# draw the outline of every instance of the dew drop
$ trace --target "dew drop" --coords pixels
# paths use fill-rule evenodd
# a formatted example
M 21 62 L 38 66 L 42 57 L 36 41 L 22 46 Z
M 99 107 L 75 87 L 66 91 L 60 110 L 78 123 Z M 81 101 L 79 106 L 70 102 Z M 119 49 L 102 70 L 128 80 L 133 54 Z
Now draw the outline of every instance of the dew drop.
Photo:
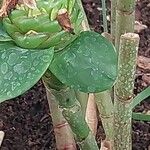
M 29 72 L 27 76 L 27 78 L 33 78 L 31 76 L 33 75 Z
M 80 54 L 82 53 L 82 48 L 80 46 L 77 50 L 77 53 Z
M 93 37 L 93 41 L 96 41 L 98 39 L 94 38 Z
M 34 60 L 33 63 L 34 68 L 35 67 L 38 66 L 39 62 L 38 60 Z
M 4 77 L 4 79 L 9 80 L 12 78 L 13 74 L 12 72 L 8 72 Z
M 92 59 L 90 57 L 88 58 L 90 65 L 92 63 Z
M 95 92 L 95 87 L 94 86 L 90 86 L 87 88 L 88 92 Z
M 36 69 L 35 73 L 37 73 L 37 74 L 41 72 L 37 69 Z
M 4 52 L 3 54 L 2 52 L 1 58 L 4 59 L 6 58 L 6 52 Z
M 9 56 L 8 61 L 7 61 L 10 66 L 14 65 L 14 63 L 15 65 L 18 60 L 18 55 L 15 53 L 11 53 Z
M 7 93 L 7 96 L 11 97 L 12 95 L 12 94 L 9 90 Z
M 91 74 L 92 78 L 94 75 L 94 71 L 92 69 Z
M 8 66 L 6 62 L 4 62 L 1 66 L 1 70 L 2 74 L 6 74 L 8 70 Z
M 14 68 L 14 72 L 19 73 L 17 74 L 22 74 L 26 72 L 26 70 L 22 64 L 22 63 L 15 65 Z
M 36 69 L 33 67 L 30 69 L 33 71 Z
M 50 60 L 48 55 L 45 55 L 40 58 L 40 59 L 45 62 L 49 62 L 49 60 Z
M 69 86 L 73 89 L 74 87 L 74 85 Z

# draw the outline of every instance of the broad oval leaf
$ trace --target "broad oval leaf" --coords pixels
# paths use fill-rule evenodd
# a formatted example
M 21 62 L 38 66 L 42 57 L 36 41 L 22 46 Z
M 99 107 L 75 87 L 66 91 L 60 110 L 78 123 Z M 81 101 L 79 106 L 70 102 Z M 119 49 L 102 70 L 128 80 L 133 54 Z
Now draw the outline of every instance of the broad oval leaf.
M 54 51 L 53 47 L 48 49 L 42 50 L 33 50 L 23 49 L 14 45 L 10 42 L 0 42 L 0 102 L 13 98 L 20 95 L 32 87 L 40 79 L 47 69 L 53 57 Z
M 83 92 L 100 92 L 108 89 L 112 87 L 116 79 L 117 75 L 117 55 L 114 47 L 111 42 L 110 42 L 105 38 L 99 34 L 94 32 L 88 31 L 84 32 L 82 32 L 76 40 L 75 40 L 68 46 L 62 51 L 55 53 L 54 58 L 49 68 L 56 77 L 63 83 L 73 88 Z

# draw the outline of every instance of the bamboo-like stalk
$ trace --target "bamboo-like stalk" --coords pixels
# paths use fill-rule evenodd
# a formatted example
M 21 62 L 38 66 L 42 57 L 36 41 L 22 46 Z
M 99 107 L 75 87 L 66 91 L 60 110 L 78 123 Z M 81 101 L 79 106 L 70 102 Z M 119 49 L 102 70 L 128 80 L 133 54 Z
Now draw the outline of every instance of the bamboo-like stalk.
M 102 4 L 102 10 L 103 20 L 103 24 L 104 32 L 107 32 L 108 34 L 108 28 L 107 19 L 107 15 L 106 2 L 105 0 L 101 0 Z
M 58 103 L 55 99 L 55 97 L 51 94 L 47 88 L 46 89 L 47 97 L 50 110 L 51 110 L 51 114 L 54 130 L 56 142 L 56 146 L 57 150 L 63 150 L 67 149 L 72 150 L 76 150 L 77 148 L 76 149 L 76 144 L 71 130 L 69 125 L 66 120 L 63 116 L 58 104 Z
M 115 35 L 115 46 L 117 50 L 119 50 L 119 46 L 120 38 L 121 35 L 129 32 L 134 32 L 135 15 L 135 0 L 117 0 L 116 9 L 116 21 L 115 30 L 114 30 L 116 34 Z
M 58 102 L 56 102 L 56 100 L 54 96 L 49 92 L 47 88 L 46 87 L 48 101 L 49 103 L 50 109 L 52 113 L 51 114 L 53 122 L 55 135 L 56 141 L 56 145 L 58 150 L 60 149 L 64 149 L 66 148 L 72 150 L 76 150 L 76 147 L 75 142 L 73 137 L 72 132 L 69 126 L 66 122 L 66 120 L 63 116 L 61 111 L 60 110 L 58 106 Z M 88 94 L 80 92 L 76 92 L 77 99 L 79 100 L 81 105 L 84 117 L 85 117 L 87 103 L 88 101 Z M 84 19 L 82 23 L 83 30 L 90 30 L 86 16 L 82 5 L 81 0 L 77 0 L 78 4 L 79 5 L 84 16 Z M 58 125 L 62 127 L 61 128 L 57 128 Z M 49 85 L 52 86 L 58 86 L 56 85 Z M 62 124 L 66 123 L 65 124 L 65 125 Z M 52 97 L 54 98 L 51 98 Z
M 57 150 L 62 150 L 67 149 L 74 150 L 78 149 L 76 147 L 76 143 L 74 139 L 74 137 L 71 130 L 69 125 L 66 120 L 63 116 L 57 100 L 55 98 L 51 93 L 49 90 L 49 87 L 56 88 L 60 89 L 59 88 L 59 87 L 64 88 L 63 84 L 60 82 L 58 82 L 50 71 L 47 71 L 44 76 L 43 78 L 43 82 L 46 89 L 46 94 L 50 110 L 53 124 L 55 136 L 56 142 L 56 146 Z M 53 83 L 52 84 L 48 84 L 51 83 L 48 81 L 52 79 L 51 78 L 53 79 Z
M 137 55 L 139 42 L 139 38 L 138 34 L 130 33 L 128 33 L 121 36 L 119 52 L 119 63 L 118 72 L 119 70 L 118 78 L 117 82 L 115 86 L 115 92 L 114 111 L 114 149 L 117 150 L 130 150 L 132 149 L 131 138 L 131 124 L 132 112 L 130 108 L 129 110 L 129 106 L 133 98 L 134 79 L 135 76 L 136 62 Z
M 86 116 L 86 112 L 88 100 L 88 94 L 86 93 L 81 92 L 77 91 L 75 91 L 77 100 L 80 102 L 81 108 L 84 116 Z
M 55 97 L 59 103 L 60 106 L 62 110 L 63 115 L 68 122 L 73 132 L 74 133 L 79 145 L 82 150 L 98 150 L 98 148 L 95 139 L 90 130 L 86 122 L 83 114 L 82 111 L 80 104 L 76 98 L 74 90 L 69 88 L 65 88 L 67 89 L 62 89 L 58 91 L 53 89 L 51 89 L 51 92 Z
M 106 136 L 105 143 L 109 143 L 111 144 L 110 147 L 113 147 L 114 140 L 113 131 L 114 131 L 113 124 L 114 119 L 113 118 L 113 105 L 111 97 L 111 92 L 109 91 L 105 91 L 103 92 L 97 93 L 95 94 L 95 98 L 97 105 L 100 116 L 102 123 L 103 127 L 105 131 Z M 105 32 L 101 34 L 103 35 L 103 36 L 109 40 L 112 41 L 111 35 Z
M 113 44 L 115 42 L 115 38 L 116 26 L 116 8 L 117 0 L 111 0 L 111 33 Z
M 96 102 L 94 96 L 94 94 L 89 94 L 89 97 L 87 105 L 86 114 L 85 118 L 88 125 L 90 129 L 94 136 L 96 136 L 97 130 L 98 121 L 97 114 L 97 109 Z
M 111 142 L 111 148 L 113 145 L 113 140 L 114 138 L 113 133 L 114 135 L 113 130 L 114 132 L 113 123 L 113 104 L 111 98 L 110 91 L 103 91 L 105 92 L 97 93 L 95 95 L 96 101 L 100 115 L 101 120 L 103 125 L 104 131 L 105 129 L 106 139 L 104 140 Z
M 76 98 L 76 95 L 74 90 L 69 88 L 64 85 L 52 74 L 51 74 L 49 70 L 48 74 L 48 78 L 43 78 L 45 85 L 48 89 L 49 93 L 50 93 L 51 97 L 57 101 L 63 115 L 69 124 L 73 132 L 78 143 L 82 150 L 98 150 L 98 147 L 94 137 L 91 132 L 85 120 L 85 118 L 82 111 L 81 106 L 79 102 Z

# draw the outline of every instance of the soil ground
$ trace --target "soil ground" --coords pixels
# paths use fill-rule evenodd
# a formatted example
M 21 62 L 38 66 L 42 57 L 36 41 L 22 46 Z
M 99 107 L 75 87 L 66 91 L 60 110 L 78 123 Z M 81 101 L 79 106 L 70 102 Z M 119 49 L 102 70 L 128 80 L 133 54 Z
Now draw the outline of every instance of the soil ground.
M 9 101 L 4 102 L 0 106 L 0 130 L 4 131 L 6 134 L 2 145 L 1 150 L 55 150 L 55 140 L 53 131 L 53 127 L 47 102 L 46 97 L 45 90 L 40 80 L 37 85 L 36 85 L 31 89 L 23 95 Z M 134 89 L 135 95 L 141 91 L 146 87 L 150 85 L 150 67 L 146 67 L 140 64 L 141 61 L 145 61 L 147 57 L 150 58 L 150 0 L 141 0 L 137 2 L 136 13 L 136 19 L 148 27 L 147 28 L 139 32 L 141 38 L 139 52 L 139 56 L 141 60 L 137 68 L 137 71 L 135 85 L 135 91 Z M 133 150 L 146 150 L 150 149 L 150 122 L 134 121 L 132 127 Z M 98 14 L 102 13 L 100 11 L 99 0 L 83 0 L 84 7 L 85 9 L 92 29 L 98 32 L 102 32 L 103 29 L 101 21 L 102 17 Z M 141 112 L 150 111 L 150 98 L 149 98 L 136 107 L 135 112 Z M 104 136 L 100 133 L 102 130 L 101 125 L 98 130 L 97 140 L 99 141 Z

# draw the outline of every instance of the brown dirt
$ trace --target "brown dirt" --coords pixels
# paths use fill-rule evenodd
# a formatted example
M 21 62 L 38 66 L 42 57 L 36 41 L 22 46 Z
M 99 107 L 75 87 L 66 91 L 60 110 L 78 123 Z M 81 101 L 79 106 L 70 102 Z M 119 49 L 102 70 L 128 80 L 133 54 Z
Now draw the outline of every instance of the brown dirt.
M 40 80 L 37 85 L 36 85 L 30 90 L 21 96 L 11 100 L 12 101 L 5 102 L 0 105 L 0 130 L 4 131 L 6 135 L 2 145 L 1 150 L 55 150 L 55 141 L 54 137 L 53 128 L 47 102 L 46 97 L 45 91 Z M 140 21 L 148 27 L 148 28 L 140 32 L 141 41 L 140 42 L 139 56 L 144 56 L 150 58 L 150 0 L 142 0 L 137 3 L 137 8 L 136 19 Z M 133 121 L 132 131 L 133 139 L 133 150 L 148 150 L 148 146 L 150 146 L 150 122 Z M 92 29 L 100 33 L 103 30 L 100 13 L 99 8 L 99 0 L 83 0 L 84 6 Z M 146 86 L 150 85 L 144 80 L 146 76 L 150 76 L 150 69 L 137 68 L 136 80 L 135 85 L 135 94 L 136 94 L 143 90 Z M 142 112 L 150 110 L 150 98 L 149 98 L 140 104 L 142 105 L 137 106 L 135 110 L 137 112 Z M 101 138 L 104 138 L 104 135 L 100 132 L 104 130 L 100 126 L 98 132 L 98 138 L 99 142 Z

